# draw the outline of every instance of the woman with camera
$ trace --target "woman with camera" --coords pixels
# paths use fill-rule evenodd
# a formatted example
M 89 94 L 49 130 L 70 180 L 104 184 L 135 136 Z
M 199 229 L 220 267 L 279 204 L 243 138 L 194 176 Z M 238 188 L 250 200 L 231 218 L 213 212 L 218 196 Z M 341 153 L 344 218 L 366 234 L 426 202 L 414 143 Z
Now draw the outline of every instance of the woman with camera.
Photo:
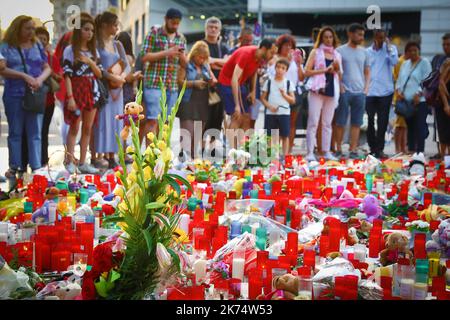
M 210 55 L 208 45 L 202 41 L 197 41 L 193 46 L 188 56 L 188 63 L 185 68 L 180 67 L 178 77 L 179 87 L 182 87 L 184 80 L 186 80 L 186 90 L 183 96 L 177 115 L 180 119 L 180 128 L 187 130 L 190 134 L 190 156 L 194 159 L 196 146 L 194 139 L 194 132 L 195 122 L 201 122 L 202 139 L 208 117 L 208 99 L 209 93 L 208 86 L 213 86 L 218 82 L 211 70 L 208 63 Z M 181 145 L 184 145 L 188 142 L 184 141 Z

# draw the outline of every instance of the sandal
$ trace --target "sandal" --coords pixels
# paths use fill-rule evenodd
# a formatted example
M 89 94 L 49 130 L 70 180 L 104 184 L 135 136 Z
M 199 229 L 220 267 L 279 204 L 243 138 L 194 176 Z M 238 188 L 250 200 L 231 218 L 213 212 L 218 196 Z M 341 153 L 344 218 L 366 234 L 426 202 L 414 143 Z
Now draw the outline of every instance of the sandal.
M 96 168 L 103 168 L 105 169 L 109 167 L 109 161 L 107 159 L 101 158 L 97 158 L 93 161 L 91 161 L 91 164 Z

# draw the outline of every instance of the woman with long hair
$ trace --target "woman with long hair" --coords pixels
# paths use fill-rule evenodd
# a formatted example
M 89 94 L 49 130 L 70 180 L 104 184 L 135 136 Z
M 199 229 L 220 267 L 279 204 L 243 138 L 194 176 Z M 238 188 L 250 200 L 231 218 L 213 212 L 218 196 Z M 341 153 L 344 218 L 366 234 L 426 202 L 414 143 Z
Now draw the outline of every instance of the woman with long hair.
M 126 82 L 126 78 L 131 70 L 126 54 L 121 42 L 113 40 L 118 31 L 119 23 L 117 15 L 107 11 L 98 15 L 95 20 L 98 37 L 98 45 L 101 61 L 104 68 L 103 77 L 108 81 L 109 93 L 107 104 L 98 112 L 98 122 L 95 128 L 94 140 L 96 153 L 103 154 L 108 163 L 110 169 L 115 168 L 118 164 L 115 159 L 115 155 L 118 151 L 118 146 L 116 140 L 116 134 L 119 135 L 124 122 L 115 120 L 115 116 L 123 113 L 124 100 L 123 99 L 123 86 Z
M 197 141 L 194 140 L 194 130 L 196 122 L 200 122 L 201 126 L 202 138 L 204 133 L 207 120 L 208 120 L 208 94 L 209 96 L 208 85 L 214 85 L 217 81 L 208 64 L 210 54 L 208 45 L 203 41 L 197 41 L 193 46 L 188 56 L 188 63 L 186 68 L 180 67 L 178 75 L 178 81 L 179 87 L 183 87 L 183 83 L 186 79 L 186 90 L 183 96 L 177 115 L 180 119 L 180 127 L 190 133 L 190 140 L 183 143 L 190 143 L 189 153 L 192 160 L 195 156 L 196 146 Z
M 342 61 L 341 56 L 336 50 L 338 43 L 338 38 L 333 28 L 326 26 L 321 28 L 317 37 L 314 47 L 309 56 L 306 66 L 305 75 L 310 78 L 307 85 L 310 89 L 308 97 L 307 145 L 308 153 L 305 159 L 309 161 L 315 160 L 314 149 L 316 142 L 316 135 L 319 119 L 321 119 L 322 129 L 322 150 L 326 159 L 333 160 L 337 159 L 331 154 L 330 149 L 332 130 L 332 122 L 335 109 L 338 104 L 340 91 L 339 82 L 342 72 Z
M 31 16 L 20 15 L 14 19 L 5 34 L 4 42 L 0 48 L 0 54 L 6 59 L 6 67 L 0 74 L 5 77 L 5 84 L 3 98 L 8 124 L 8 135 L 9 169 L 6 173 L 6 178 L 15 179 L 17 171 L 27 171 L 23 166 L 22 141 L 23 134 L 27 135 L 27 142 L 30 166 L 33 171 L 42 168 L 41 155 L 41 135 L 43 119 L 43 113 L 38 113 L 24 109 L 25 105 L 27 92 L 45 92 L 44 81 L 51 75 L 51 70 L 48 64 L 45 49 L 37 39 L 35 33 L 35 24 Z M 46 106 L 41 105 L 42 111 Z
M 294 37 L 288 34 L 284 34 L 277 38 L 276 43 L 278 50 L 277 55 L 272 60 L 268 69 L 268 74 L 273 78 L 275 75 L 275 66 L 277 61 L 283 58 L 288 60 L 290 64 L 285 76 L 286 78 L 295 89 L 296 100 L 295 104 L 291 105 L 290 122 L 289 153 L 292 153 L 292 149 L 294 144 L 294 140 L 296 131 L 296 122 L 301 106 L 301 90 L 298 84 L 305 79 L 303 67 L 303 58 L 300 50 L 296 48 L 296 42 Z
M 94 19 L 88 14 L 84 12 L 80 14 L 80 29 L 74 29 L 71 41 L 71 45 L 64 50 L 63 59 L 63 67 L 66 86 L 66 99 L 64 109 L 64 114 L 65 122 L 70 126 L 68 134 L 66 147 L 67 151 L 66 168 L 70 173 L 76 172 L 74 153 L 74 149 L 77 135 L 80 125 L 82 121 L 80 145 L 80 159 L 78 168 L 81 173 L 92 174 L 100 173 L 97 169 L 93 167 L 86 162 L 87 147 L 89 143 L 93 125 L 97 111 L 94 105 L 100 96 L 96 80 L 102 77 L 102 68 L 99 62 L 99 54 L 96 48 L 96 39 L 94 27 Z

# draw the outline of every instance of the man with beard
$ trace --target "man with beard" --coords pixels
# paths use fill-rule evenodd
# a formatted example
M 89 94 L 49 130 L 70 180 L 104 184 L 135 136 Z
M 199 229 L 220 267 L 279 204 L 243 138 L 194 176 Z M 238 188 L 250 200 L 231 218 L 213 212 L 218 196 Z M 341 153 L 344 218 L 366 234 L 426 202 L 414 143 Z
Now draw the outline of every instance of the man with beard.
M 247 46 L 240 48 L 228 59 L 220 73 L 219 78 L 219 90 L 221 98 L 224 104 L 226 114 L 232 116 L 231 122 L 239 122 L 244 113 L 248 116 L 249 106 L 255 103 L 256 95 L 256 88 L 257 72 L 258 68 L 269 61 L 277 51 L 274 39 L 267 39 L 262 40 L 259 46 Z M 244 85 L 247 80 L 251 80 L 250 91 Z M 234 143 L 230 140 L 230 146 Z
M 361 24 L 353 23 L 347 28 L 348 42 L 337 48 L 342 57 L 343 75 L 341 85 L 341 92 L 339 104 L 335 112 L 335 120 L 336 124 L 334 130 L 337 146 L 336 156 L 342 156 L 342 145 L 345 125 L 347 124 L 347 120 L 350 112 L 351 123 L 350 138 L 350 152 L 349 157 L 355 159 L 360 157 L 357 151 L 361 126 L 365 109 L 365 101 L 368 93 L 370 81 L 370 66 L 369 55 L 365 48 L 361 46 L 364 40 L 365 29 Z
M 166 89 L 167 99 L 168 113 L 171 114 L 171 109 L 175 104 L 178 96 L 177 73 L 179 66 L 184 66 L 188 63 L 185 55 L 186 39 L 178 30 L 182 17 L 182 13 L 177 9 L 171 8 L 166 12 L 164 25 L 159 27 L 153 26 L 146 38 L 141 51 L 142 61 L 144 68 L 143 84 L 144 84 L 143 100 L 145 104 L 145 112 L 146 118 L 140 135 L 141 139 L 150 131 L 156 133 L 158 116 L 161 112 L 160 101 L 161 94 L 160 83 L 160 77 Z

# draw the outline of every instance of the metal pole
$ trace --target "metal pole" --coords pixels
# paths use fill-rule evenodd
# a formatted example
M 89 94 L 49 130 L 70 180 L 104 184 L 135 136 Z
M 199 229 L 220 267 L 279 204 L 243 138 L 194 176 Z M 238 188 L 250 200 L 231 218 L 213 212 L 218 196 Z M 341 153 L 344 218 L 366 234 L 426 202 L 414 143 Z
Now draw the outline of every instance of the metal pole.
M 261 29 L 261 40 L 264 36 L 263 21 L 262 3 L 262 0 L 258 0 L 258 23 Z

